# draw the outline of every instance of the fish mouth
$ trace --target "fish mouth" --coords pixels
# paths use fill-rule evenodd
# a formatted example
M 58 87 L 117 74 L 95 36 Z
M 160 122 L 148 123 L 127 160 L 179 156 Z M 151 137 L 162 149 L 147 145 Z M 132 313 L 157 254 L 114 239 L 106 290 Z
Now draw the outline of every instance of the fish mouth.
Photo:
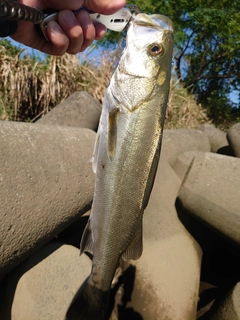
M 147 15 L 143 13 L 140 13 L 134 17 L 134 19 L 133 23 L 136 25 L 154 28 L 159 29 L 168 30 L 172 32 L 174 32 L 174 29 L 172 21 L 167 17 L 159 14 Z

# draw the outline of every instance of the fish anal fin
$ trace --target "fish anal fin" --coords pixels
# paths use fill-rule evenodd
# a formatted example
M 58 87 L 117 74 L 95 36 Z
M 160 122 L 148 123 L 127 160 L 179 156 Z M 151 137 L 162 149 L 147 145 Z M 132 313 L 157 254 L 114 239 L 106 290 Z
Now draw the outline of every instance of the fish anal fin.
M 92 254 L 93 252 L 93 243 L 91 227 L 91 222 L 90 217 L 88 221 L 88 222 L 85 228 L 81 239 L 80 248 L 80 255 L 86 251 Z
M 123 252 L 122 257 L 123 260 L 136 260 L 140 258 L 142 254 L 143 249 L 142 232 L 142 221 L 141 221 L 134 237 L 127 249 Z
M 109 112 L 108 119 L 108 134 L 107 145 L 108 155 L 111 160 L 114 156 L 116 151 L 117 139 L 117 121 L 119 109 L 115 108 Z

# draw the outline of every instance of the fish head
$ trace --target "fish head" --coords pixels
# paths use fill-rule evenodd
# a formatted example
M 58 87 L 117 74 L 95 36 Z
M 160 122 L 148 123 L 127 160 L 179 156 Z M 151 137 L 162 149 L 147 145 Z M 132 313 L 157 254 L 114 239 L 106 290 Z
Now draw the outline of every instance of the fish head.
M 160 67 L 169 66 L 169 61 L 172 61 L 173 38 L 173 25 L 171 20 L 165 16 L 156 14 L 152 15 L 148 15 L 140 13 L 135 18 L 129 28 L 127 36 L 125 54 L 126 55 L 125 62 L 126 71 L 141 76 L 152 77 L 156 75 L 157 71 Z
M 112 87 L 118 100 L 123 101 L 127 109 L 134 110 L 145 100 L 156 91 L 159 86 L 169 86 L 171 74 L 173 43 L 173 38 L 174 30 L 172 22 L 168 17 L 159 14 L 149 15 L 141 13 L 135 16 L 128 29 L 125 48 L 120 59 L 117 72 Z M 129 89 L 125 92 L 128 85 Z

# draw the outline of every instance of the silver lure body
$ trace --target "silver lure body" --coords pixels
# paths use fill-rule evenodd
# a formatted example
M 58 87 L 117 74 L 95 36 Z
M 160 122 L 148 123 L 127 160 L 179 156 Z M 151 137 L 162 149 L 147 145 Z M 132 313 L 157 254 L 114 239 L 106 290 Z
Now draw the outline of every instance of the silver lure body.
M 104 98 L 103 107 L 95 145 L 93 161 L 93 168 L 96 174 L 95 189 L 91 214 L 83 235 L 81 243 L 81 252 L 88 251 L 93 253 L 92 270 L 87 282 L 87 286 L 101 292 L 109 292 L 114 274 L 121 257 L 125 260 L 140 258 L 142 251 L 142 217 L 150 196 L 159 160 L 163 125 L 169 92 L 171 72 L 173 41 L 173 26 L 169 19 L 161 15 L 152 15 L 138 14 L 130 25 L 127 36 L 127 43 L 117 67 L 112 77 Z M 93 320 L 94 316 L 89 315 L 78 319 Z M 81 299 L 79 299 L 79 309 L 81 306 Z M 100 319 L 105 319 L 105 315 Z

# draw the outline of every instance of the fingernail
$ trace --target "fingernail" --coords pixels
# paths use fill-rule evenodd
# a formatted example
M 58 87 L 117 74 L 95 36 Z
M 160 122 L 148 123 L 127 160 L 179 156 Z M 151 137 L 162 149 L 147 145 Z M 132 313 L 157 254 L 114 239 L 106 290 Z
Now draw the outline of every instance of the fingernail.
M 102 39 L 105 35 L 107 31 L 107 28 L 102 24 L 98 24 L 95 26 L 96 34 L 95 39 L 98 40 Z
M 92 21 L 88 13 L 89 12 L 84 11 L 86 10 L 82 10 L 78 13 L 77 17 L 78 15 L 78 20 L 80 24 L 81 25 L 85 27 L 88 27 L 91 23 L 92 25 Z
M 61 12 L 61 17 L 63 21 L 64 21 L 66 25 L 71 27 L 72 25 L 73 27 L 76 23 L 75 15 L 74 15 L 72 11 L 68 10 L 65 10 Z
M 99 32 L 99 37 L 101 38 L 105 36 L 107 29 L 106 28 L 102 30 Z
M 50 21 L 48 24 L 48 26 L 50 30 L 51 33 L 58 35 L 63 33 L 62 30 L 56 21 Z

